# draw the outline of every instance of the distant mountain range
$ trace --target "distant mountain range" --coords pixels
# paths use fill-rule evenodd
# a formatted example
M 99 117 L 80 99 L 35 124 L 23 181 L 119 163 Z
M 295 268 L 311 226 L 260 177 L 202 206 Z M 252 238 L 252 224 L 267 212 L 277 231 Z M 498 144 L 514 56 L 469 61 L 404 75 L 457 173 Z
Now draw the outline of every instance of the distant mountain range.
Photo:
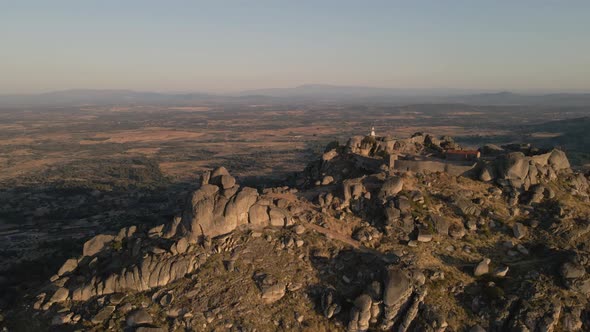
M 518 94 L 509 92 L 501 92 L 497 93 L 489 93 L 469 95 L 443 97 L 444 100 L 468 104 L 487 105 L 531 105 L 554 106 L 586 106 L 590 105 L 590 93 L 560 93 L 533 95 Z
M 360 98 L 383 97 L 416 97 L 421 96 L 436 97 L 467 94 L 473 94 L 475 90 L 457 89 L 400 89 L 354 86 L 346 86 L 315 84 L 308 84 L 290 88 L 277 88 L 243 91 L 240 95 L 259 95 L 274 97 L 298 97 L 307 98 L 311 97 L 316 98 Z
M 59 106 L 92 105 L 168 104 L 181 105 L 199 103 L 236 103 L 241 102 L 264 103 L 282 103 L 318 102 L 391 103 L 396 104 L 419 103 L 461 103 L 479 105 L 532 105 L 555 106 L 590 106 L 590 93 L 579 93 L 529 94 L 518 94 L 509 92 L 487 93 L 478 93 L 472 90 L 450 89 L 397 89 L 349 86 L 321 85 L 313 85 L 304 85 L 292 88 L 281 88 L 250 90 L 230 95 L 217 95 L 205 93 L 184 93 L 180 94 L 149 92 L 141 92 L 129 90 L 103 90 L 81 89 L 59 91 L 39 94 L 19 95 L 0 95 L 0 106 L 37 106 L 44 105 Z
M 281 98 L 300 98 L 304 99 L 354 101 L 399 102 L 406 103 L 410 102 L 423 103 L 460 103 L 482 105 L 545 105 L 549 106 L 566 105 L 590 105 L 590 93 L 564 93 L 542 94 L 520 94 L 508 92 L 482 93 L 474 90 L 460 89 L 397 89 L 349 86 L 317 85 L 304 85 L 293 88 L 279 88 L 245 91 L 239 95 L 251 95 Z
M 0 105 L 55 105 L 64 106 L 77 105 L 128 104 L 150 104 L 173 103 L 192 101 L 197 101 L 209 98 L 209 95 L 201 93 L 177 94 L 171 94 L 152 92 L 140 92 L 129 90 L 104 90 L 82 89 L 75 89 L 38 94 L 4 95 L 0 95 Z

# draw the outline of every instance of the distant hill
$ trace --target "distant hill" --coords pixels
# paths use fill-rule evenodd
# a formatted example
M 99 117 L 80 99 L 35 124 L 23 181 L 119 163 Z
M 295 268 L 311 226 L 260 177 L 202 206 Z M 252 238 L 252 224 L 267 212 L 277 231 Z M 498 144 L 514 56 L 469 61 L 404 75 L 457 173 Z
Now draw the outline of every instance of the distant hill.
M 563 93 L 555 94 L 531 95 L 518 94 L 510 92 L 486 93 L 462 89 L 396 89 L 354 86 L 344 86 L 313 84 L 309 84 L 290 88 L 278 88 L 251 90 L 231 95 L 215 95 L 204 93 L 188 93 L 180 94 L 149 92 L 141 92 L 129 90 L 103 90 L 83 89 L 59 91 L 39 94 L 21 95 L 0 95 L 0 106 L 8 106 L 27 105 L 31 106 L 48 105 L 68 106 L 89 104 L 93 105 L 110 104 L 186 104 L 210 102 L 215 103 L 239 103 L 243 102 L 262 103 L 274 102 L 279 103 L 323 102 L 386 103 L 398 105 L 416 103 L 458 103 L 476 105 L 530 105 L 553 106 L 590 106 L 590 93 L 584 94 Z
M 448 101 L 470 104 L 485 105 L 531 105 L 554 106 L 585 106 L 590 105 L 590 93 L 579 93 L 581 94 L 569 93 L 546 94 L 540 95 L 527 95 L 508 92 L 499 92 L 497 93 L 488 93 L 471 95 L 457 96 L 451 96 L 444 99 Z
M 476 90 L 458 89 L 397 89 L 354 86 L 344 86 L 313 84 L 309 84 L 290 88 L 276 88 L 245 91 L 239 95 L 253 95 L 280 98 L 323 100 L 328 100 L 402 103 L 460 103 L 476 105 L 532 105 L 555 106 L 585 106 L 590 105 L 590 93 L 566 93 L 526 95 L 509 92 L 482 93 Z
M 170 94 L 151 92 L 140 92 L 129 90 L 105 90 L 83 89 L 75 89 L 38 94 L 22 95 L 0 95 L 0 106 L 29 105 L 35 106 L 40 105 L 55 105 L 64 106 L 90 104 L 94 105 L 109 104 L 156 104 L 186 102 L 192 102 L 213 99 L 214 96 L 202 93 Z
M 472 90 L 458 89 L 398 89 L 360 86 L 346 86 L 319 84 L 307 84 L 291 88 L 277 88 L 250 90 L 241 92 L 240 95 L 254 95 L 284 98 L 323 98 L 342 99 L 365 98 L 402 97 L 439 97 L 451 95 L 474 93 Z

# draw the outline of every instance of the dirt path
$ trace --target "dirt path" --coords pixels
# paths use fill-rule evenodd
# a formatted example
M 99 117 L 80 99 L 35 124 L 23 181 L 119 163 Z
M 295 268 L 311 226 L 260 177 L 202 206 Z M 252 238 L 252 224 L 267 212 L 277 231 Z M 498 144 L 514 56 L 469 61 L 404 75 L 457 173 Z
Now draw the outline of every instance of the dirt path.
M 398 257 L 392 254 L 386 255 L 376 250 L 363 246 L 360 242 L 353 239 L 349 237 L 332 230 L 314 224 L 308 223 L 307 224 L 308 227 L 324 235 L 328 238 L 336 240 L 346 244 L 361 252 L 371 254 L 378 257 L 382 260 L 387 263 L 396 263 L 399 259 Z
M 361 252 L 371 254 L 379 258 L 388 264 L 393 263 L 397 263 L 400 258 L 392 254 L 387 255 L 376 250 L 364 246 L 358 241 L 353 239 L 349 236 L 327 228 L 309 222 L 305 222 L 306 227 L 314 230 L 330 239 L 333 239 L 341 242 Z M 306 199 L 302 200 L 297 198 L 299 196 L 304 196 L 302 191 L 296 194 L 273 194 L 270 196 L 277 198 L 284 198 L 292 201 L 296 201 L 310 211 L 317 211 L 318 208 Z M 339 221 L 328 215 L 328 217 L 332 221 Z

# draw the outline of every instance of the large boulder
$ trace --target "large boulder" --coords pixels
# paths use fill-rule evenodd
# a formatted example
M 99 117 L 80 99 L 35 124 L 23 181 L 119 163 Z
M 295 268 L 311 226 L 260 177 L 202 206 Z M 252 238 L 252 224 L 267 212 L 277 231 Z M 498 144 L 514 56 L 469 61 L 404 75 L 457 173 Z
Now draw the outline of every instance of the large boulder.
M 400 177 L 388 177 L 384 182 L 379 194 L 379 198 L 383 199 L 387 199 L 389 197 L 395 196 L 400 192 L 402 191 L 403 187 L 403 179 Z
M 112 235 L 99 234 L 84 243 L 83 248 L 83 256 L 93 256 L 104 249 L 106 245 L 113 241 L 115 237 Z
M 257 203 L 251 206 L 249 210 L 249 221 L 251 225 L 256 226 L 265 226 L 270 223 L 270 219 L 268 211 L 268 206 Z
M 218 225 L 220 232 L 225 233 L 230 232 L 238 226 L 243 225 L 248 223 L 248 214 L 251 206 L 255 204 L 258 198 L 258 194 L 257 189 L 245 187 L 229 200 L 225 208 L 223 225 Z
M 59 275 L 57 276 L 61 276 L 65 274 L 73 271 L 77 268 L 78 264 L 78 260 L 74 258 L 71 258 L 67 260 L 66 261 L 59 270 L 57 274 Z
M 406 296 L 403 295 L 411 289 L 410 280 L 403 271 L 397 268 L 392 268 L 387 271 L 384 286 L 383 303 L 387 306 L 391 306 L 395 305 Z
M 474 270 L 474 276 L 477 277 L 484 275 L 488 273 L 489 273 L 489 265 L 491 262 L 492 261 L 488 258 L 484 258 L 483 260 L 478 263 Z
M 528 173 L 529 169 L 529 163 L 524 154 L 520 152 L 513 152 L 506 155 L 505 160 L 504 168 L 500 170 L 502 175 L 507 179 L 524 179 Z
M 333 183 L 334 182 L 334 178 L 332 176 L 328 175 L 326 176 L 324 176 L 321 182 L 321 185 L 329 185 Z
M 279 300 L 284 296 L 286 291 L 286 287 L 285 283 L 280 282 L 274 285 L 270 286 L 269 286 L 263 289 L 261 297 L 263 301 L 263 302 L 268 304 L 273 303 Z
M 277 207 L 271 206 L 269 212 L 270 222 L 271 226 L 282 227 L 287 226 L 290 222 L 291 217 L 290 217 L 289 213 L 285 210 Z
M 202 186 L 193 193 L 188 205 L 185 209 L 182 219 L 180 228 L 185 234 L 180 235 L 187 235 L 194 239 L 202 232 L 207 235 L 218 232 L 213 227 L 213 221 L 214 217 L 213 212 L 216 204 L 219 187 L 209 184 L 207 184 Z
M 151 316 L 145 309 L 141 308 L 133 311 L 128 315 L 126 319 L 126 323 L 128 327 L 134 327 L 146 324 L 151 324 L 153 320 Z
M 212 180 L 221 176 L 226 175 L 231 175 L 225 167 L 221 166 L 213 170 L 210 175 L 210 179 Z
M 229 175 L 226 169 L 221 167 L 211 173 L 211 178 L 208 184 L 203 185 L 193 193 L 190 200 L 185 208 L 177 235 L 182 236 L 187 236 L 191 241 L 195 241 L 200 235 L 215 236 L 228 233 L 234 230 L 238 226 L 250 223 L 249 216 L 250 209 L 257 201 L 259 196 L 256 189 L 247 187 L 239 188 L 235 183 L 235 179 Z
M 63 302 L 67 300 L 69 296 L 69 290 L 65 288 L 61 287 L 59 288 L 58 288 L 49 301 L 49 303 L 59 303 Z
M 512 152 L 498 156 L 495 160 L 483 164 L 480 169 L 479 178 L 483 181 L 490 181 L 496 179 L 499 184 L 503 185 L 508 184 L 513 187 L 528 190 L 531 186 L 556 179 L 557 173 L 570 168 L 569 162 L 564 152 L 560 150 L 554 149 L 550 152 L 530 155 L 526 155 L 522 152 Z
M 366 191 L 366 189 L 363 183 L 364 177 L 359 178 L 349 179 L 343 181 L 343 194 L 344 204 L 349 204 L 351 199 L 357 199 L 361 197 Z
M 580 173 L 571 177 L 570 182 L 572 186 L 572 187 L 581 192 L 583 192 L 587 191 L 590 186 L 590 184 L 584 175 L 584 174 Z
M 366 331 L 369 329 L 369 325 L 371 317 L 371 312 L 372 300 L 370 296 L 366 294 L 363 294 L 355 299 L 353 308 L 351 309 L 350 316 L 350 320 L 348 326 L 348 331 L 352 332 L 361 331 Z
M 326 162 L 331 160 L 338 156 L 338 153 L 336 149 L 333 149 L 326 152 L 322 155 L 322 161 Z
M 172 238 L 176 233 L 179 225 L 182 219 L 180 216 L 175 216 L 172 221 L 164 225 L 162 232 L 162 237 L 167 238 Z
M 94 324 L 100 324 L 110 318 L 113 313 L 115 310 L 115 306 L 104 306 L 93 318 L 92 316 L 91 322 Z
M 212 184 L 218 186 L 222 189 L 228 189 L 234 187 L 236 181 L 234 177 L 230 175 L 225 167 L 219 167 L 210 173 L 210 179 L 206 183 Z
M 481 215 L 481 207 L 478 205 L 465 198 L 458 198 L 456 202 L 455 201 L 456 206 L 461 212 L 464 216 L 477 216 Z
M 223 189 L 228 189 L 233 187 L 236 183 L 236 182 L 235 178 L 229 175 L 222 175 L 220 178 L 220 184 Z
M 413 288 L 407 275 L 397 267 L 392 267 L 387 270 L 384 282 L 383 289 L 383 310 L 381 330 L 387 331 L 391 330 L 399 314 L 408 304 L 413 293 Z
M 525 227 L 522 223 L 516 222 L 513 227 L 513 231 L 514 237 L 518 238 L 516 239 L 521 239 L 525 237 L 528 233 L 528 230 L 526 226 Z
M 479 179 L 484 182 L 487 182 L 493 180 L 494 176 L 493 175 L 493 170 L 491 167 L 487 166 L 483 167 L 479 176 Z
M 549 165 L 550 165 L 556 170 L 560 170 L 570 168 L 570 164 L 564 152 L 560 150 L 555 149 L 553 150 L 552 150 L 548 160 Z
M 364 137 L 362 136 L 354 136 L 350 138 L 349 139 L 346 146 L 348 152 L 356 153 L 360 153 L 361 147 Z

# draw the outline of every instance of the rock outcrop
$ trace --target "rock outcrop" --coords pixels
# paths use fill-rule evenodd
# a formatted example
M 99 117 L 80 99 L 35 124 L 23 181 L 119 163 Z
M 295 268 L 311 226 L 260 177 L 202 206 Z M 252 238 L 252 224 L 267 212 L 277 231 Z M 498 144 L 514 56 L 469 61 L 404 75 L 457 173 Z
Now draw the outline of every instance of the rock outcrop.
M 447 330 L 528 331 L 577 330 L 590 328 L 588 301 L 590 294 L 590 209 L 586 202 L 590 196 L 587 176 L 572 171 L 563 152 L 556 150 L 540 154 L 536 150 L 516 151 L 508 147 L 487 146 L 482 149 L 485 159 L 479 161 L 478 173 L 459 177 L 451 173 L 374 168 L 359 162 L 358 155 L 376 160 L 399 152 L 437 154 L 458 146 L 452 139 L 418 134 L 404 141 L 387 138 L 352 138 L 345 147 L 332 143 L 319 160 L 308 167 L 298 188 L 279 187 L 260 190 L 240 186 L 224 167 L 203 174 L 198 188 L 189 194 L 182 212 L 167 223 L 152 227 L 128 226 L 113 234 L 99 234 L 85 242 L 82 256 L 67 259 L 36 299 L 32 308 L 46 312 L 54 326 L 69 324 L 109 329 L 158 330 L 261 330 L 328 329 L 356 331 L 443 331 Z M 269 312 L 281 318 L 263 316 Z
M 480 179 L 483 181 L 490 181 L 494 180 L 501 185 L 509 185 L 515 188 L 527 190 L 534 185 L 554 180 L 557 178 L 557 174 L 569 170 L 570 166 L 569 162 L 564 152 L 560 150 L 554 149 L 549 152 L 542 154 L 526 155 L 522 152 L 510 152 L 497 156 L 494 160 L 484 163 L 480 168 Z
M 261 198 L 256 188 L 240 187 L 224 167 L 215 170 L 208 176 L 203 176 L 201 187 L 194 192 L 187 203 L 181 219 L 176 228 L 176 236 L 186 237 L 192 242 L 196 242 L 202 236 L 214 237 L 220 235 L 229 233 L 241 226 L 263 227 L 272 223 L 273 226 L 284 226 L 290 223 L 290 216 L 286 213 L 276 209 L 270 201 Z
M 388 331 L 395 327 L 400 331 L 407 331 L 418 314 L 419 307 L 423 302 L 427 292 L 411 281 L 406 272 L 398 267 L 392 266 L 386 270 L 383 280 L 379 281 L 374 281 L 368 284 L 365 292 L 360 295 L 354 300 L 349 317 L 348 331 L 354 332 L 361 331 L 368 331 L 371 326 Z
M 60 303 L 68 300 L 77 301 L 86 301 L 94 297 L 117 293 L 140 292 L 164 286 L 198 269 L 209 255 L 197 243 L 206 244 L 207 239 L 231 232 L 241 226 L 257 228 L 268 226 L 286 226 L 292 224 L 292 217 L 288 211 L 275 205 L 273 200 L 260 195 L 256 189 L 246 187 L 240 188 L 225 168 L 219 168 L 211 172 L 205 173 L 202 177 L 201 186 L 191 194 L 181 218 L 175 217 L 170 223 L 152 228 L 146 233 L 137 232 L 135 226 L 124 228 L 116 235 L 100 234 L 90 239 L 84 244 L 83 257 L 68 259 L 59 270 L 54 282 L 61 285 L 43 305 L 46 309 L 55 303 Z M 120 252 L 112 244 L 116 242 L 127 250 Z M 96 274 L 92 273 L 95 269 L 101 272 Z
M 106 245 L 113 241 L 115 237 L 113 235 L 99 234 L 89 240 L 84 244 L 83 251 L 83 256 L 92 256 L 104 249 Z

